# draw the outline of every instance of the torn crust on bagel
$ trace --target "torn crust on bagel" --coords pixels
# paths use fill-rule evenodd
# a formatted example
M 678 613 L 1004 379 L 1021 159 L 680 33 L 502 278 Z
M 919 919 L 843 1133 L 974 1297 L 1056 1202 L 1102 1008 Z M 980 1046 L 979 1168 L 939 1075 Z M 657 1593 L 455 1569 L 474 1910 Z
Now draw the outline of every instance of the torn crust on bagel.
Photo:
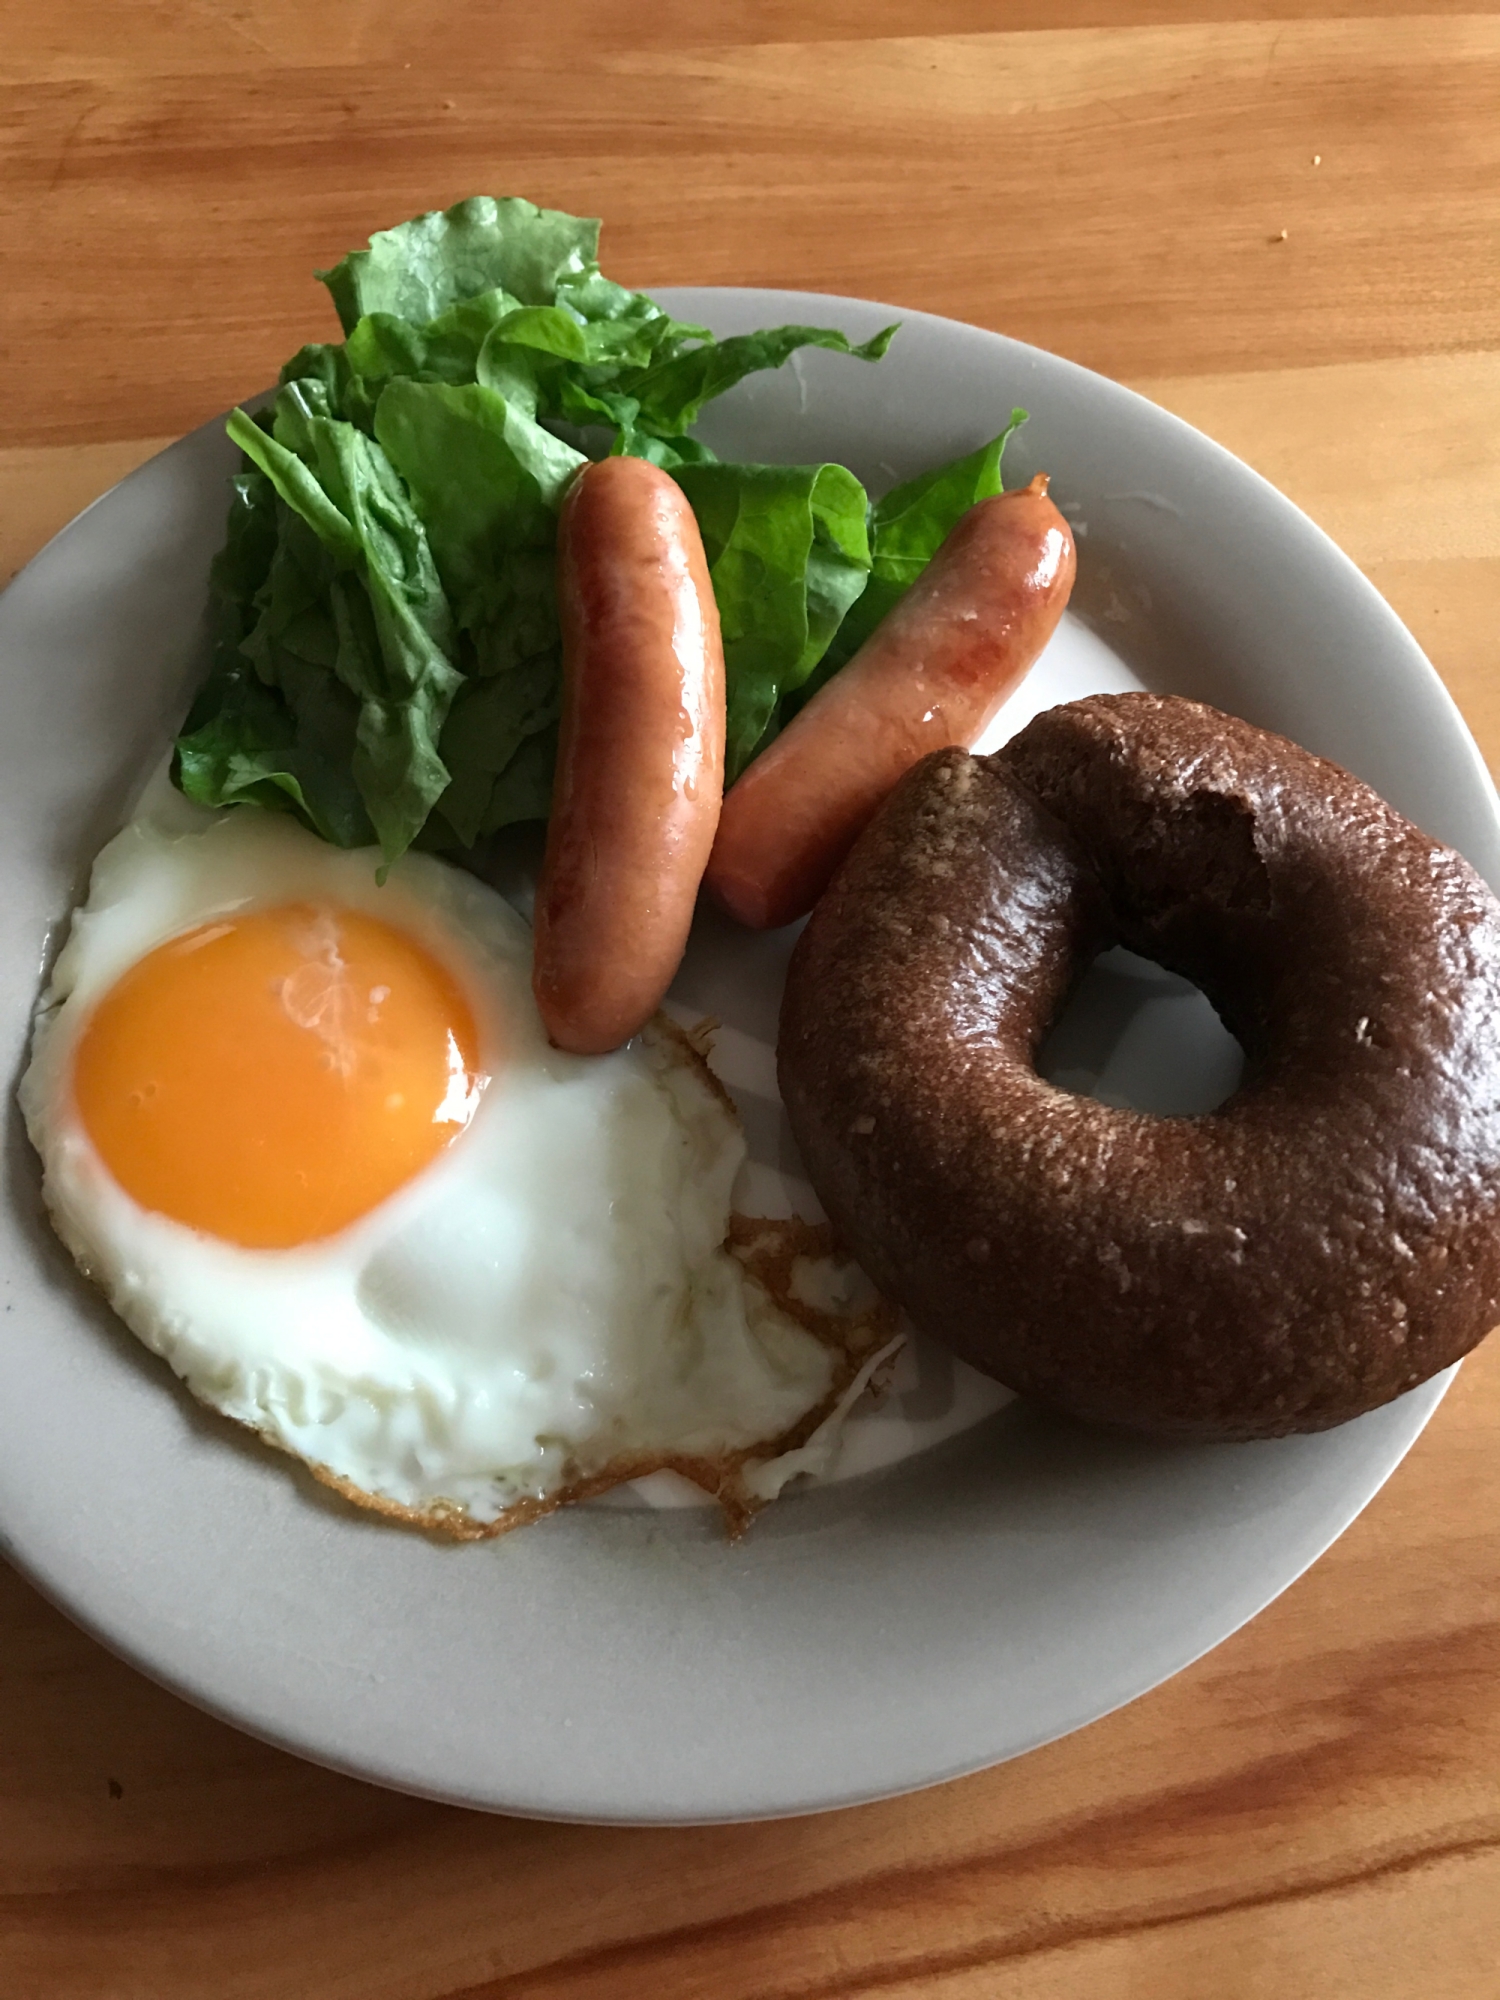
M 855 849 L 799 940 L 786 983 L 779 1054 L 782 1093 L 812 1181 L 843 1242 L 914 1323 L 1014 1389 L 1082 1418 L 1162 1435 L 1231 1439 L 1326 1428 L 1379 1406 L 1460 1358 L 1500 1319 L 1500 905 L 1475 871 L 1345 771 L 1281 738 L 1192 701 L 1143 694 L 1092 698 L 1043 713 L 995 756 L 939 751 L 903 780 Z M 1198 983 L 1247 1052 L 1242 1086 L 1202 1117 L 1156 1117 L 1072 1094 L 1040 1078 L 1034 1062 L 1048 1027 L 1099 950 L 1124 944 Z

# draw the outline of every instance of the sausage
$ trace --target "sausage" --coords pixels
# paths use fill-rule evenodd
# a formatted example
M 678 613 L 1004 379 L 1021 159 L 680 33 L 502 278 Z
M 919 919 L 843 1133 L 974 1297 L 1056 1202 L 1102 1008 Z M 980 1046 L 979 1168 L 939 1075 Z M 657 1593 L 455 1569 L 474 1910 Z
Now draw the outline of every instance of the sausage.
M 812 908 L 868 820 L 905 772 L 935 748 L 972 745 L 1038 656 L 1058 623 L 1071 591 L 1077 561 L 1072 533 L 1039 475 L 1027 487 L 982 500 L 960 518 L 921 574 L 854 655 L 735 783 L 726 798 L 704 884 L 728 913 L 755 930 L 786 924 Z
M 722 802 L 725 711 L 723 654 L 718 614 L 698 526 L 686 498 L 669 475 L 640 458 L 616 457 L 584 467 L 564 498 L 559 522 L 557 574 L 562 636 L 563 692 L 559 748 L 548 834 L 536 897 L 533 991 L 553 1045 L 577 1053 L 602 1053 L 630 1038 L 655 1011 L 680 962 Z

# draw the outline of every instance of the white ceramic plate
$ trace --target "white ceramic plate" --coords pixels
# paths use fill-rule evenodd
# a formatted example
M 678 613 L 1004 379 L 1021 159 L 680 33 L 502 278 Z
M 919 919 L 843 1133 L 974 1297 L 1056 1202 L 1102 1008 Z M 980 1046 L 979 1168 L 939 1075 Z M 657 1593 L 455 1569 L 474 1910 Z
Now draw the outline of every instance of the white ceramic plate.
M 984 1416 L 934 1349 L 911 1364 L 890 1410 L 861 1429 L 864 1475 L 787 1496 L 731 1547 L 712 1511 L 625 1504 L 571 1511 L 490 1545 L 444 1547 L 353 1513 L 287 1463 L 201 1412 L 80 1281 L 40 1219 L 36 1168 L 11 1107 L 0 1243 L 0 1530 L 9 1557 L 103 1643 L 191 1700 L 309 1758 L 418 1793 L 515 1813 L 634 1822 L 707 1821 L 815 1810 L 922 1786 L 1013 1755 L 1086 1723 L 1171 1675 L 1263 1607 L 1339 1534 L 1399 1462 L 1442 1395 L 1444 1378 L 1333 1434 L 1254 1445 L 1164 1448 L 1093 1433 L 1011 1403 Z M 1479 755 L 1431 668 L 1375 591 L 1304 516 L 1230 455 L 1144 401 L 1074 366 L 980 330 L 861 302 L 766 291 L 665 292 L 672 310 L 728 333 L 788 320 L 836 323 L 858 338 L 899 316 L 905 329 L 878 369 L 815 352 L 717 405 L 706 434 L 726 457 L 845 461 L 876 488 L 976 445 L 1018 401 L 1033 412 L 1008 464 L 1011 481 L 1044 467 L 1081 540 L 1076 606 L 1005 725 L 1061 698 L 1139 683 L 1201 696 L 1339 759 L 1500 883 L 1500 811 Z M 95 852 L 177 720 L 202 661 L 200 618 L 233 452 L 213 425 L 165 452 L 77 520 L 0 600 L 0 1027 L 5 1075 L 18 1075 L 41 967 Z M 769 1053 L 783 944 L 704 924 L 676 992 L 681 1006 L 725 1019 L 722 1061 L 743 1100 L 765 1198 L 798 1199 L 796 1162 L 777 1117 Z M 1094 1016 L 1073 1020 L 1058 1072 L 1126 1095 L 1208 1087 L 1225 1053 L 1201 1004 L 1124 970 L 1096 985 Z

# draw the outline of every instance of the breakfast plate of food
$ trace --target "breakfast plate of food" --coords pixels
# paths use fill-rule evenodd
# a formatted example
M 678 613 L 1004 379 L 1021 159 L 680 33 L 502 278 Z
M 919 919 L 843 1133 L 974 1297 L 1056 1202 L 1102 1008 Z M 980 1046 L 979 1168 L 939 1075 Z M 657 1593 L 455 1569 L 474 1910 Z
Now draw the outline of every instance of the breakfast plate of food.
M 0 598 L 0 1007 L 10 1085 L 0 1313 L 0 1548 L 70 1615 L 147 1674 L 265 1739 L 377 1782 L 489 1810 L 615 1822 L 696 1822 L 814 1811 L 938 1782 L 1061 1736 L 1154 1686 L 1251 1618 L 1343 1532 L 1417 1438 L 1461 1358 L 1500 1311 L 1500 815 L 1492 784 L 1451 700 L 1394 613 L 1318 529 L 1239 460 L 1123 388 L 994 333 L 859 300 L 750 289 L 626 291 L 599 272 L 596 223 L 484 197 L 382 233 L 325 275 L 344 337 L 301 348 L 272 394 L 180 441 L 73 522 Z

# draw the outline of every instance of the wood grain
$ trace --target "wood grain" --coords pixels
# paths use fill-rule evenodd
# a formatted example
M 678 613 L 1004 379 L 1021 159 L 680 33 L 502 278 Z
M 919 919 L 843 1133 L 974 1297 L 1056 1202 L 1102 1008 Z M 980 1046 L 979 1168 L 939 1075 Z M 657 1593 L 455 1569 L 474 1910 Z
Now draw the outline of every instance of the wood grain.
M 120 37 L 72 56 L 19 29 L 37 73 L 0 90 L 0 252 L 7 265 L 8 380 L 0 443 L 34 445 L 183 431 L 270 377 L 288 352 L 332 323 L 309 274 L 393 219 L 474 192 L 522 189 L 545 203 L 608 216 L 608 268 L 628 282 L 775 283 L 886 298 L 996 326 L 1118 376 L 1305 364 L 1500 345 L 1500 308 L 1487 260 L 1472 254 L 1500 200 L 1500 17 L 1291 19 L 817 40 L 759 40 L 628 39 L 620 24 L 599 40 L 564 6 L 546 10 L 560 28 L 497 33 L 486 8 L 445 8 L 441 35 L 412 7 L 364 6 L 294 17 L 288 8 L 183 9 L 182 57 L 144 74 Z M 35 366 L 62 348 L 69 366 Z
M 1463 709 L 1494 769 L 1500 771 L 1500 352 L 1236 374 L 1144 378 L 1131 385 L 1216 438 L 1288 494 L 1355 559 L 1412 629 Z M 71 517 L 168 440 L 144 437 L 75 447 L 0 447 L 0 581 L 7 578 Z
M 91 1646 L 17 1581 L 0 1574 L 7 1696 L 0 1760 L 0 1991 L 95 2000 L 167 2000 L 178 1995 L 331 2000 L 702 2000 L 845 2000 L 875 1994 L 1089 1999 L 1126 1993 L 1346 2000 L 1493 2000 L 1493 1893 L 1500 1880 L 1500 1611 L 1492 1527 L 1500 1349 L 1473 1360 L 1394 1484 L 1306 1579 L 1209 1659 L 1119 1715 L 1007 1767 L 912 1799 L 806 1820 L 743 1828 L 639 1832 L 553 1827 L 487 1818 L 397 1798 L 294 1762 L 188 1710 Z
M 633 282 L 759 282 L 861 292 L 1005 328 L 1125 378 L 1256 464 L 1344 545 L 1414 628 L 1500 768 L 1500 126 L 1500 18 L 1452 7 L 1258 0 L 933 0 L 918 14 L 893 0 L 661 0 L 558 0 L 548 9 L 406 0 L 117 0 L 0 5 L 0 340 L 0 578 L 129 465 L 259 383 L 328 317 L 308 274 L 382 223 L 483 187 L 605 213 L 610 268 Z M 1250 1627 L 1166 1687 L 1083 1733 L 1002 1769 L 904 1801 L 765 1827 L 631 1833 L 506 1822 L 399 1798 L 297 1762 L 193 1711 L 111 1658 L 0 1568 L 0 1995 L 42 2000 L 991 2000 L 1495 2000 L 1500 1879 L 1500 1570 L 1495 1545 L 1500 1348 L 1472 1361 L 1403 1469 L 1332 1553 Z

